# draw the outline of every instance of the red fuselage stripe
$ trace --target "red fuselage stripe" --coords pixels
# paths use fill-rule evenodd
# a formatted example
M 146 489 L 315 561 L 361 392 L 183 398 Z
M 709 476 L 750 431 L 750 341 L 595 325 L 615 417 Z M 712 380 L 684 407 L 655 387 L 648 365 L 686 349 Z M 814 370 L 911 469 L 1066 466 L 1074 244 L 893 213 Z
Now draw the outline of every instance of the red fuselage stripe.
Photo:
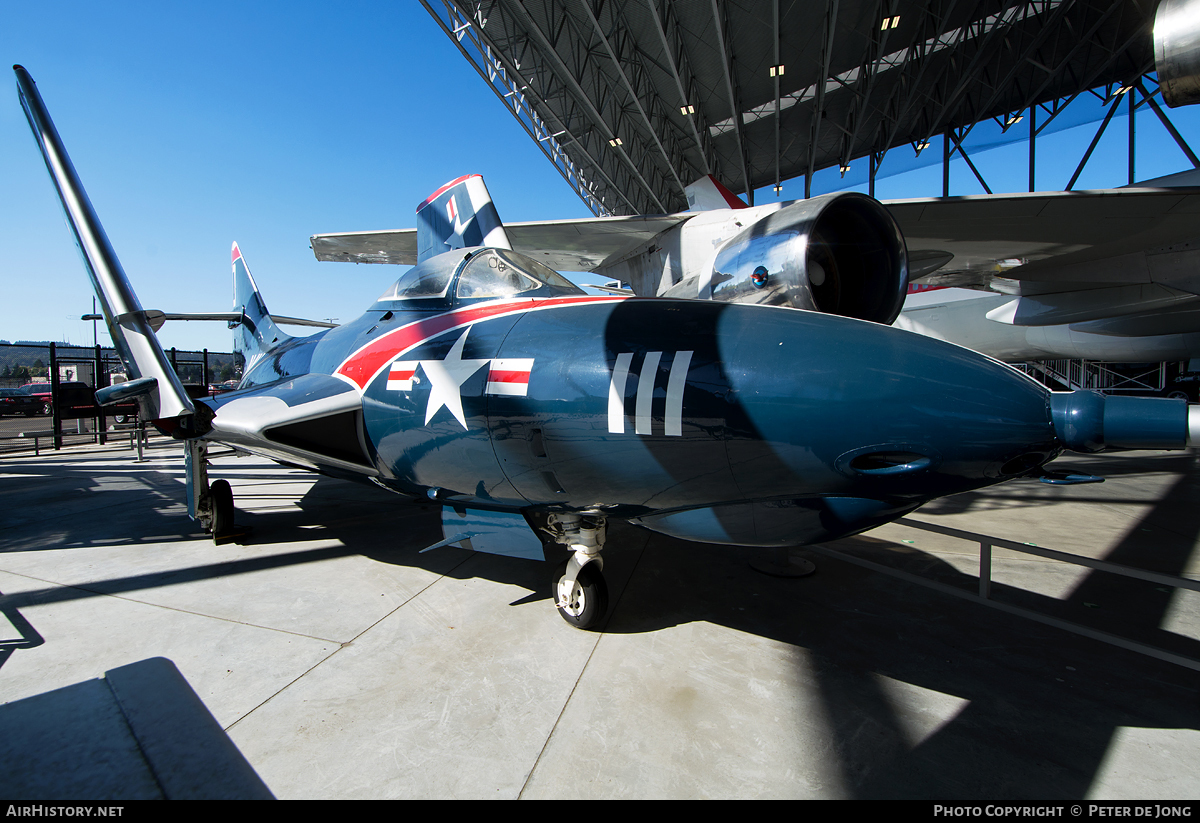
M 352 382 L 363 391 L 376 374 L 397 356 L 446 331 L 494 317 L 558 306 L 594 302 L 610 302 L 627 298 L 615 297 L 576 296 L 535 300 L 507 301 L 470 307 L 425 319 L 400 327 L 354 352 L 334 372 Z
M 522 383 L 528 383 L 530 375 L 530 371 L 502 371 L 490 370 L 488 378 L 489 382 Z

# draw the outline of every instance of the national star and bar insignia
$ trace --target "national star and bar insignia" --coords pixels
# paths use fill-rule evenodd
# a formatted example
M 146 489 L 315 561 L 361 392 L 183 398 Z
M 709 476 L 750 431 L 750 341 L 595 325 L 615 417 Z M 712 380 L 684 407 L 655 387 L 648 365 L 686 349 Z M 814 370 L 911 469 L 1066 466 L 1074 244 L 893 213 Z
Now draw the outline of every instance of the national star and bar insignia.
M 445 407 L 464 428 L 468 428 L 462 406 L 462 385 L 487 364 L 489 370 L 484 394 L 504 396 L 526 396 L 534 358 L 463 359 L 462 355 L 470 328 L 468 325 L 442 360 L 425 360 L 395 361 L 390 365 L 386 387 L 390 391 L 412 391 L 418 367 L 431 383 L 424 424 L 428 425 L 439 410 Z

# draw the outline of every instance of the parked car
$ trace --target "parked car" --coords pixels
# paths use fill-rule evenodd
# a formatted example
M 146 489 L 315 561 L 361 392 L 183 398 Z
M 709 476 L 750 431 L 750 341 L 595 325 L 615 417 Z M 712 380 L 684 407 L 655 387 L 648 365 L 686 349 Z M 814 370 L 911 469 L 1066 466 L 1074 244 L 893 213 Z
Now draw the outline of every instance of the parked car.
M 59 407 L 63 416 L 68 419 L 83 417 L 91 417 L 98 413 L 93 387 L 83 382 L 73 381 L 64 381 L 59 383 Z M 24 405 L 19 411 L 29 416 L 37 414 L 48 415 L 53 414 L 54 406 L 50 382 L 28 384 L 12 391 L 19 393 L 19 401 Z M 135 417 L 137 408 L 135 403 L 124 403 L 105 409 L 105 415 L 119 424 Z
M 32 416 L 40 412 L 42 406 L 41 401 L 19 388 L 0 389 L 0 415 L 14 415 L 23 414 L 27 416 Z
M 24 412 L 28 417 L 36 414 L 47 415 L 52 414 L 53 409 L 51 385 L 48 381 L 44 383 L 33 383 L 22 386 L 16 390 L 25 397 L 27 406 Z

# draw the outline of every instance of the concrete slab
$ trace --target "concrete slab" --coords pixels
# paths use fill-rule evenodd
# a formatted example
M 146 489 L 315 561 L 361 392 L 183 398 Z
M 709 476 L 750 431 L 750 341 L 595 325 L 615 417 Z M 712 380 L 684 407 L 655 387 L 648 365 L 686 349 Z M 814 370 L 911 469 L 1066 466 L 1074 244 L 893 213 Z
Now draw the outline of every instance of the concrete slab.
M 577 632 L 557 617 L 550 602 L 547 564 L 442 549 L 423 555 L 418 550 L 440 539 L 438 511 L 407 505 L 383 490 L 305 474 L 248 458 L 219 458 L 211 474 L 231 480 L 242 522 L 255 530 L 247 544 L 214 547 L 186 517 L 179 447 L 157 440 L 141 465 L 127 449 L 87 447 L 0 460 L 0 700 L 8 706 L 93 680 L 115 668 L 158 656 L 170 659 L 277 798 L 439 797 L 1136 798 L 1197 799 L 1200 787 L 1192 775 L 1200 732 L 1198 673 L 813 553 L 818 573 L 798 580 L 765 577 L 747 565 L 765 552 L 685 543 L 623 526 L 612 526 L 605 556 L 613 606 L 602 632 Z M 1110 477 L 1101 485 L 1057 487 L 1015 483 L 930 504 L 915 519 L 1196 578 L 1200 494 L 1194 454 L 1140 452 L 1067 459 L 1071 469 Z M 994 597 L 1200 659 L 1200 601 L 1194 593 L 996 551 Z M 838 551 L 969 591 L 976 589 L 977 546 L 894 524 L 832 545 Z M 29 741 L 0 740 L 7 757 Z
M 96 800 L 127 799 L 273 799 L 266 788 L 172 663 L 162 658 L 152 658 L 105 672 L 105 676 L 0 706 L 0 740 L 37 741 L 37 745 L 11 745 L 0 747 L 0 794 L 11 800 L 70 799 Z

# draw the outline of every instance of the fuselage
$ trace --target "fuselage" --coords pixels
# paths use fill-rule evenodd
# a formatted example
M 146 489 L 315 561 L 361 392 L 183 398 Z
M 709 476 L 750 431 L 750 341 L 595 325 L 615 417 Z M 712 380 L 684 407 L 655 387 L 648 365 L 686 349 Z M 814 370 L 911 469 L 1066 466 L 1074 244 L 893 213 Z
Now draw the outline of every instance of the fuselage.
M 1047 390 L 1015 370 L 966 349 L 877 324 L 793 309 L 697 301 L 548 294 L 527 299 L 477 299 L 453 287 L 438 299 L 380 301 L 358 321 L 270 351 L 249 370 L 240 391 L 214 398 L 213 438 L 318 470 L 372 480 L 404 495 L 460 505 L 507 510 L 596 511 L 679 536 L 745 545 L 798 544 L 863 530 L 911 510 L 929 499 L 994 483 L 1035 468 L 1058 454 Z

